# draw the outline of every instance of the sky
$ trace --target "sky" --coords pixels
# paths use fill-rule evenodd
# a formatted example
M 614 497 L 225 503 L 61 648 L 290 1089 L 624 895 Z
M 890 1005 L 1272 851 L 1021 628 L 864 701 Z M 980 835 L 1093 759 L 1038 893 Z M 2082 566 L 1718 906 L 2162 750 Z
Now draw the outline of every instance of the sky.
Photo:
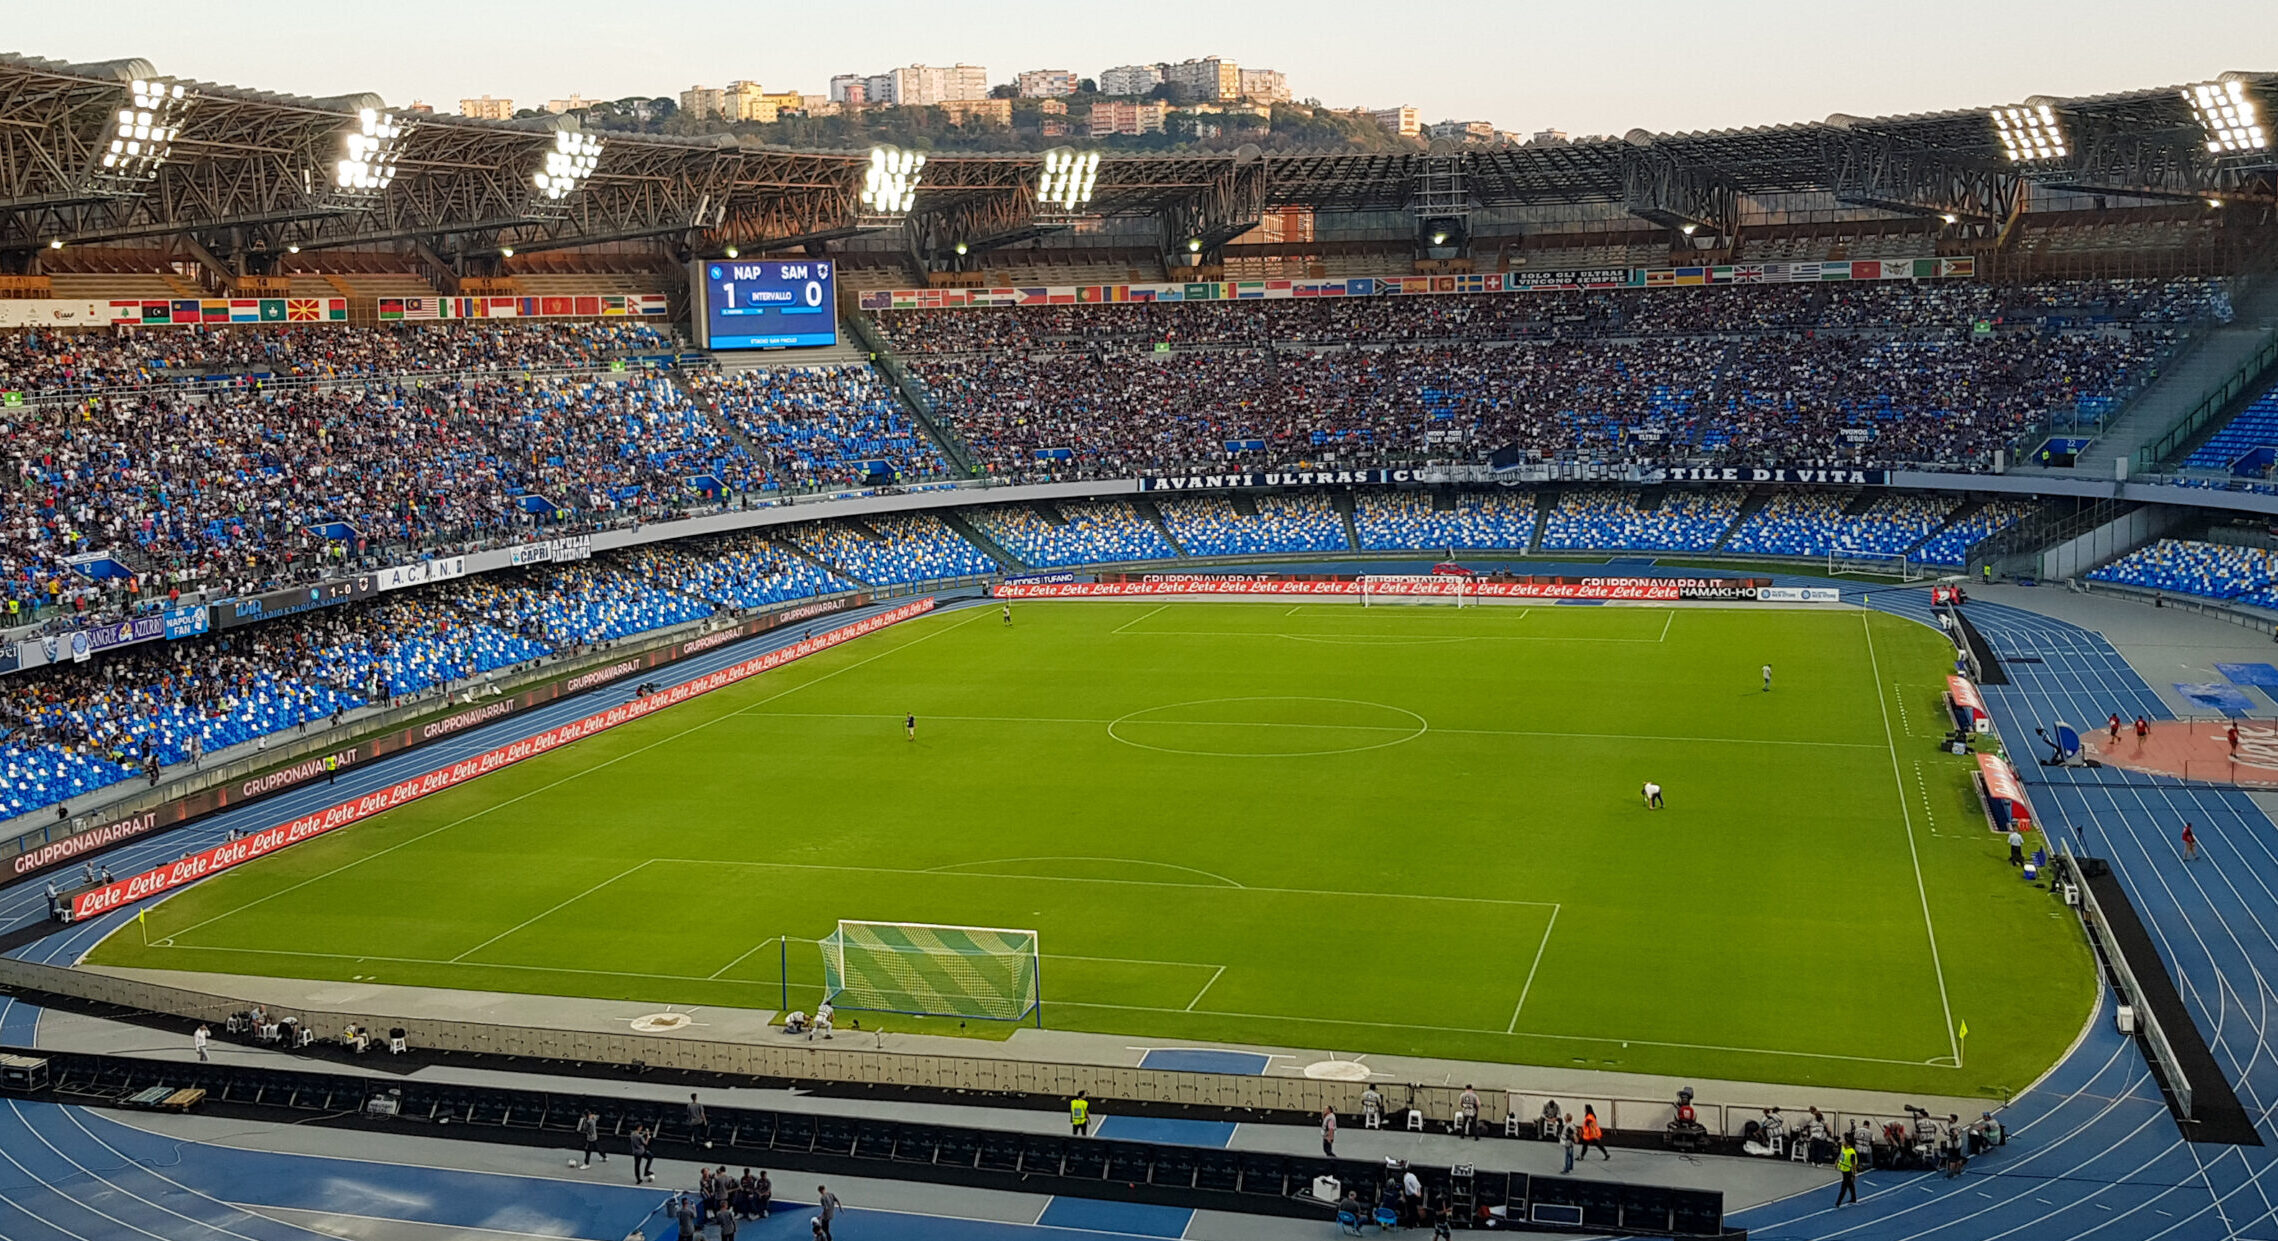
M 767 89 L 822 93 L 835 72 L 879 72 L 903 64 L 979 63 L 1000 83 L 1024 69 L 1071 69 L 1086 77 L 1112 65 L 1215 55 L 1286 73 L 1293 93 L 1339 107 L 1417 105 L 1426 120 L 1485 120 L 1513 132 L 1557 127 L 1574 135 L 1732 128 L 1854 115 L 1937 111 L 2020 101 L 2030 95 L 2080 96 L 2204 81 L 2226 70 L 2278 71 L 2278 0 L 1863 2 L 1859 0 L 1589 0 L 1249 2 L 1174 0 L 991 0 L 984 4 L 866 0 L 838 5 L 706 0 L 398 0 L 376 5 L 327 0 L 24 1 L 9 21 L 10 51 L 76 63 L 143 56 L 166 75 L 318 97 L 372 91 L 398 107 L 418 99 L 452 112 L 459 97 L 493 94 L 530 107 L 574 92 L 595 99 L 676 94 L 687 86 L 751 78 Z

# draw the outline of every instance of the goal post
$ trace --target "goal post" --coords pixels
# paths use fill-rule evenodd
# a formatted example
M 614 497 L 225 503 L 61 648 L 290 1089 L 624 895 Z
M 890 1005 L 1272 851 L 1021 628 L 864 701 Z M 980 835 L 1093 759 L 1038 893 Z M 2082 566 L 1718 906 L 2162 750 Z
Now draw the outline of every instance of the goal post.
M 1041 955 L 1036 931 L 956 925 L 841 920 L 832 935 L 818 942 L 823 956 L 825 1000 L 838 1008 L 1019 1023 L 1034 1015 L 1041 1027 Z
M 1472 577 L 1461 575 L 1363 575 L 1358 578 L 1363 606 L 1407 605 L 1472 606 L 1475 596 Z

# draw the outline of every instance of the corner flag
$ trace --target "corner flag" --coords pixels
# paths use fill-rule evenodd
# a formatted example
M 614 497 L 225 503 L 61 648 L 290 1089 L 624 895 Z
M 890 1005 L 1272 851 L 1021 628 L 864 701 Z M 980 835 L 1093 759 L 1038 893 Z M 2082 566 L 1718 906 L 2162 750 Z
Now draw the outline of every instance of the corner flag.
M 1958 1034 L 1958 1038 L 1962 1039 L 1966 1039 L 1969 1031 L 1966 1018 L 1959 1023 Z

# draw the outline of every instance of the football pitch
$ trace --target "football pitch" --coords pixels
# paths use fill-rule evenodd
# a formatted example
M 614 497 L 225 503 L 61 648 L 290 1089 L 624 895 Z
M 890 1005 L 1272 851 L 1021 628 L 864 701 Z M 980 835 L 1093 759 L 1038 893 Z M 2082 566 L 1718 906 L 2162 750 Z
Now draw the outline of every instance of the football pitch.
M 2020 1088 L 2063 1053 L 2087 1015 L 2095 980 L 2071 915 L 2007 866 L 1969 785 L 1970 760 L 1935 751 L 1951 647 L 1934 631 L 1882 613 L 1757 607 L 1373 607 L 1283 600 L 1227 603 L 1052 602 L 934 613 L 536 758 L 194 886 L 93 952 L 99 964 L 766 1009 L 820 999 L 821 939 L 842 919 L 1019 927 L 1039 932 L 1045 1025 L 1156 1040 L 1216 1041 L 1957 1094 Z M 954 1019 L 866 1018 L 897 1032 L 958 1032 Z M 1665 787 L 1666 809 L 1642 806 L 1645 780 Z

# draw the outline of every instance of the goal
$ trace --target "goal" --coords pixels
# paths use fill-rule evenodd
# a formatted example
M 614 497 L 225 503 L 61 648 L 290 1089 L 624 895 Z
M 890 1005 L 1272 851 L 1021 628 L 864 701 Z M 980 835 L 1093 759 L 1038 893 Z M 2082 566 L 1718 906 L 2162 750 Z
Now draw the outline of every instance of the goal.
M 1920 580 L 1926 575 L 1923 567 L 1903 554 L 1876 553 L 1843 549 L 1831 549 L 1827 556 L 1827 572 L 1829 576 L 1882 576 L 1908 581 Z
M 1035 931 L 970 926 L 841 920 L 833 934 L 819 942 L 823 956 L 826 1000 L 838 1008 L 1016 1022 L 1035 1014 L 1041 1026 L 1040 952 Z
M 1471 606 L 1474 598 L 1472 578 L 1459 575 L 1364 575 L 1359 578 L 1362 606 L 1407 605 Z

